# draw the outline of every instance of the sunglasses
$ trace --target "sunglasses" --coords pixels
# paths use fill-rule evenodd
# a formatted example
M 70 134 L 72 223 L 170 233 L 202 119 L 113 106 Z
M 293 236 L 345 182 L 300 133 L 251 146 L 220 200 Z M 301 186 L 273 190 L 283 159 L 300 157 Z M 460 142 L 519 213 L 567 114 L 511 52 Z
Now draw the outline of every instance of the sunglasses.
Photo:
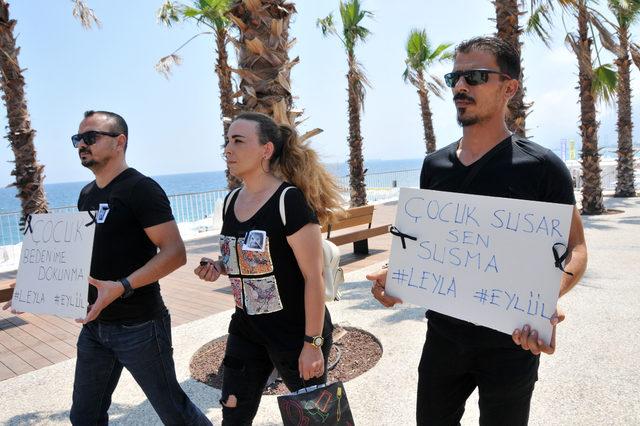
M 92 145 L 96 143 L 96 137 L 99 135 L 104 135 L 112 137 L 117 137 L 122 133 L 108 132 L 91 130 L 83 133 L 80 133 L 72 136 L 71 139 L 74 148 L 78 147 L 82 140 L 86 145 Z
M 473 86 L 479 85 L 487 82 L 490 74 L 498 74 L 508 79 L 512 78 L 508 75 L 499 71 L 490 70 L 484 69 L 476 69 L 478 70 L 455 71 L 444 75 L 445 82 L 448 87 L 453 88 L 457 83 L 460 77 L 464 77 L 465 80 L 468 85 Z

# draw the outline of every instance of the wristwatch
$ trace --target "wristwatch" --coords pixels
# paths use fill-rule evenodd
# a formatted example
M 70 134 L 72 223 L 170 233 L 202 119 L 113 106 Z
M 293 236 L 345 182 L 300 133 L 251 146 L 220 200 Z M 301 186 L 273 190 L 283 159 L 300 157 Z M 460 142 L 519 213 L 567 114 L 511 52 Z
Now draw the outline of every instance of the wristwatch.
M 122 285 L 124 288 L 124 292 L 121 296 L 122 299 L 125 299 L 131 296 L 134 292 L 134 290 L 131 285 L 127 278 L 125 277 L 126 278 L 121 278 L 119 281 Z
M 321 348 L 324 342 L 324 338 L 321 336 L 315 336 L 313 337 L 305 335 L 304 337 L 304 341 L 311 344 L 313 346 L 317 348 Z

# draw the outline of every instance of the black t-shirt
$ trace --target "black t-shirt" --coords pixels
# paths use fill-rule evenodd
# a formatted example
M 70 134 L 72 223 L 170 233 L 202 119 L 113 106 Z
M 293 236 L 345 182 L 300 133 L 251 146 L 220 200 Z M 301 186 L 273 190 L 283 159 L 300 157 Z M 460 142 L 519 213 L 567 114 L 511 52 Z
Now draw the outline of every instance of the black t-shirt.
M 102 280 L 117 280 L 127 276 L 144 265 L 157 254 L 157 248 L 143 229 L 174 220 L 168 198 L 160 186 L 154 181 L 132 168 L 128 168 L 116 177 L 105 188 L 99 188 L 94 180 L 83 188 L 78 199 L 78 207 L 79 211 L 96 210 L 96 222 L 91 268 L 91 277 Z M 126 299 L 118 298 L 105 308 L 98 317 L 100 321 L 131 323 L 146 321 L 156 317 L 166 310 L 160 292 L 158 281 L 137 289 Z M 97 296 L 96 288 L 89 286 L 89 303 L 93 303 Z
M 306 201 L 302 192 L 296 188 L 286 191 L 285 198 L 286 227 L 282 222 L 279 207 L 280 195 L 285 188 L 292 185 L 284 182 L 264 205 L 248 220 L 239 223 L 234 211 L 237 193 L 225 199 L 226 211 L 223 215 L 223 225 L 220 237 L 220 249 L 235 299 L 236 307 L 228 332 L 285 350 L 296 350 L 301 347 L 305 330 L 304 279 L 293 252 L 286 238 L 295 233 L 308 223 L 318 223 L 317 217 Z M 323 336 L 332 332 L 331 317 L 325 307 L 325 320 Z
M 564 204 L 575 204 L 572 179 L 569 171 L 563 162 L 548 149 L 525 139 L 514 135 L 502 141 L 486 154 L 489 158 L 468 183 L 464 181 L 481 159 L 468 166 L 462 165 L 456 154 L 458 142 L 449 145 L 433 153 L 425 158 L 420 177 L 420 188 L 442 191 L 453 192 Z M 483 346 L 495 346 L 512 347 L 513 343 L 510 335 L 432 311 L 428 311 L 429 326 L 454 339 L 461 339 L 470 344 L 477 344 Z

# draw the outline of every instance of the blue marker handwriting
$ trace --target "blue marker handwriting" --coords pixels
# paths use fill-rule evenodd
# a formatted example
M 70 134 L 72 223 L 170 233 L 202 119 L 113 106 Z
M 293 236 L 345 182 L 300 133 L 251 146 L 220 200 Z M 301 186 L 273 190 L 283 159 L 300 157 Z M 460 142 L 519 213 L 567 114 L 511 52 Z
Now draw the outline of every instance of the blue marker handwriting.
M 459 203 L 449 202 L 441 203 L 437 200 L 426 200 L 420 197 L 413 197 L 406 201 L 404 208 L 405 213 L 413 219 L 415 224 L 421 219 L 425 221 L 430 220 L 445 223 L 452 223 L 461 224 L 467 226 L 471 225 L 480 226 L 479 222 L 475 216 L 476 212 L 476 207 L 472 207 L 464 203 Z
M 443 264 L 464 268 L 470 268 L 485 272 L 499 272 L 495 254 L 483 254 L 482 252 L 455 246 L 448 246 L 426 240 L 420 242 L 417 252 L 417 257 L 423 260 Z
M 447 277 L 443 275 L 426 271 L 416 271 L 412 268 L 405 269 L 401 268 L 391 272 L 391 279 L 397 283 L 398 285 L 420 289 L 434 294 L 456 298 L 457 296 L 456 282 L 455 277 Z
M 559 238 L 564 238 L 558 228 L 560 225 L 560 220 L 556 218 L 547 218 L 545 215 L 537 216 L 533 213 L 529 213 L 513 212 L 502 209 L 498 209 L 493 212 L 493 217 L 490 225 L 497 229 L 502 229 L 517 232 L 521 232 L 533 234 L 542 234 L 551 237 L 555 235 Z
M 503 289 L 495 289 L 497 288 L 487 289 L 482 288 L 474 291 L 473 298 L 482 305 L 505 309 L 505 311 L 520 311 L 523 315 L 534 316 L 538 316 L 550 320 L 554 312 L 550 310 L 540 298 L 540 294 L 530 291 L 527 297 L 523 297 L 513 291 L 507 291 Z

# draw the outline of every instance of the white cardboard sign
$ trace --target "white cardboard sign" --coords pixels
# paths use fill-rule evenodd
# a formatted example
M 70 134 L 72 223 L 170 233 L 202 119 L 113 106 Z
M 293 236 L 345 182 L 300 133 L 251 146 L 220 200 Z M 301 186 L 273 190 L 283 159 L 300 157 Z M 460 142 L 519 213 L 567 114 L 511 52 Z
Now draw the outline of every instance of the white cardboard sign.
M 12 302 L 12 306 L 15 310 L 36 313 L 58 315 L 73 318 L 85 318 L 87 310 L 88 282 L 92 253 L 95 225 L 91 216 L 86 211 L 77 213 L 53 213 L 32 215 L 25 232 Z
M 395 226 L 399 232 L 416 238 L 416 241 L 404 237 L 406 248 L 402 247 L 402 239 L 395 234 L 393 238 L 386 287 L 388 294 L 401 298 L 404 302 L 423 306 L 431 310 L 510 334 L 516 329 L 528 324 L 539 333 L 541 339 L 549 344 L 552 329 L 550 319 L 555 311 L 562 271 L 556 267 L 552 248 L 555 243 L 563 243 L 556 249 L 561 256 L 566 249 L 573 207 L 568 205 L 417 189 L 401 188 L 396 216 Z

